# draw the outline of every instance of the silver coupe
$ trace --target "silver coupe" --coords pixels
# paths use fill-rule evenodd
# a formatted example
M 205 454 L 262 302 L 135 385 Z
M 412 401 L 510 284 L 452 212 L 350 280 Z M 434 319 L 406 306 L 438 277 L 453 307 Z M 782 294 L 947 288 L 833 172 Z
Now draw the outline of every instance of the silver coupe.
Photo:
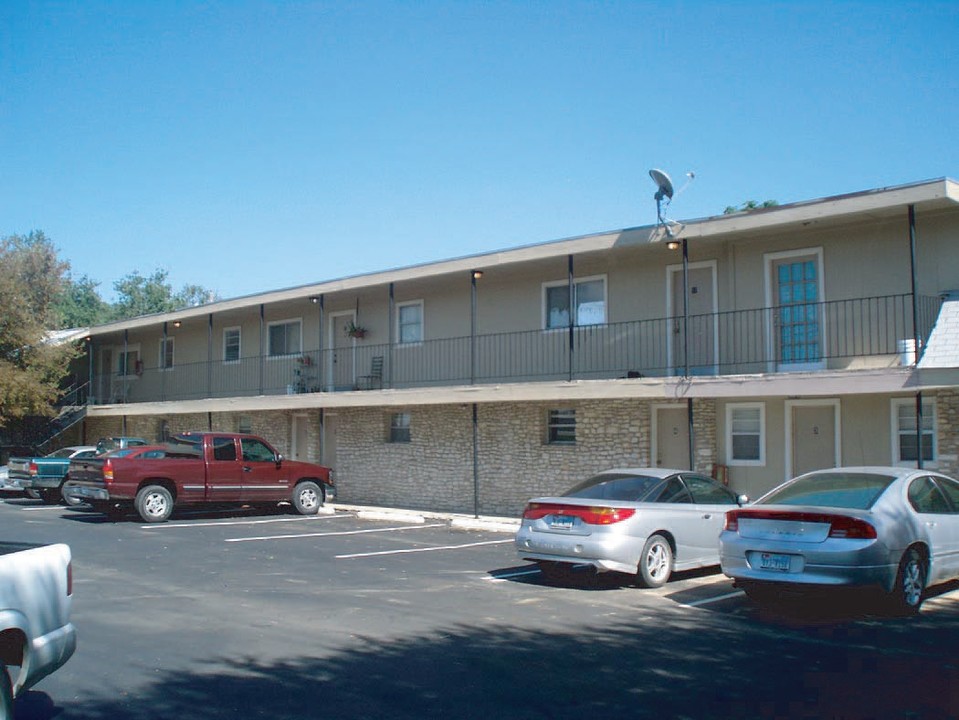
M 726 511 L 746 502 L 745 496 L 738 497 L 721 484 L 706 476 L 690 471 L 658 468 L 626 468 L 607 470 L 580 483 L 561 496 L 535 498 L 527 503 L 514 545 L 522 558 L 537 562 L 546 578 L 558 578 L 577 565 L 589 565 L 597 571 L 612 571 L 633 574 L 641 587 L 659 587 L 665 584 L 674 570 L 685 570 L 719 564 L 718 539 Z

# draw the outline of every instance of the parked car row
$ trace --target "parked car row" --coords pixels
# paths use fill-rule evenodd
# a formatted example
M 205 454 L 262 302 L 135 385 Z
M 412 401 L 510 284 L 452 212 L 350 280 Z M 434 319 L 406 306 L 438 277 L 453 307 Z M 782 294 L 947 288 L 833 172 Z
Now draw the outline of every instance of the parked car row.
M 959 482 L 936 472 L 894 467 L 851 467 L 815 471 L 787 481 L 751 504 L 711 478 L 688 471 L 642 468 L 610 469 L 575 486 L 561 496 L 534 498 L 527 505 L 514 543 L 521 557 L 538 563 L 546 577 L 559 577 L 578 565 L 633 574 L 641 587 L 661 587 L 674 571 L 716 565 L 758 604 L 774 604 L 786 598 L 845 588 L 878 588 L 898 613 L 917 614 L 930 586 L 959 578 Z

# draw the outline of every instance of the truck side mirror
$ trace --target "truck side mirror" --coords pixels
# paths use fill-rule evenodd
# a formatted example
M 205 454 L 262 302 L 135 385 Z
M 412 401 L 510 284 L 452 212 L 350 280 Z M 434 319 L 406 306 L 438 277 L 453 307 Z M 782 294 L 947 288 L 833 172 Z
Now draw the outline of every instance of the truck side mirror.
M 277 468 L 281 467 L 282 462 L 284 459 L 283 455 L 279 453 L 277 453 L 275 457 L 275 463 Z

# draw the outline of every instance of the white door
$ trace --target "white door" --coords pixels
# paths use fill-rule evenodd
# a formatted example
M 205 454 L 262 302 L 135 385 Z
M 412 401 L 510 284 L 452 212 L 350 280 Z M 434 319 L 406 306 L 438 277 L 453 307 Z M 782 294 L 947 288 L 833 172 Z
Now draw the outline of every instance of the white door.
M 354 310 L 337 313 L 331 313 L 329 320 L 328 339 L 328 346 L 331 350 L 332 354 L 327 385 L 329 390 L 348 390 L 354 388 L 356 380 L 355 359 L 355 340 L 346 334 L 345 328 L 351 321 L 355 322 L 356 315 Z
M 309 462 L 309 418 L 305 415 L 292 415 L 292 427 L 291 431 L 292 445 L 291 459 L 305 462 Z
M 683 310 L 683 299 L 684 285 L 682 268 L 672 268 L 670 285 L 672 289 L 671 305 L 672 325 L 671 364 L 677 374 L 685 369 L 685 351 L 688 346 L 689 360 L 689 371 L 691 375 L 716 374 L 716 359 L 717 317 L 715 313 L 715 267 L 713 263 L 705 265 L 689 267 L 687 289 L 688 343 L 684 342 L 685 333 Z
M 688 414 L 687 408 L 683 406 L 656 408 L 656 437 L 655 458 L 656 466 L 677 469 L 689 469 L 689 437 Z

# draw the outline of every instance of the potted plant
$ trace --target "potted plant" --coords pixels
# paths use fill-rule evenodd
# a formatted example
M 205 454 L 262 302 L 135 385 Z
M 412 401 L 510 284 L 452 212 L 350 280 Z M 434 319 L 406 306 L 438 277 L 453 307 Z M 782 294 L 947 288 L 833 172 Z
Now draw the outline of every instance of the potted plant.
M 367 333 L 367 329 L 358 325 L 352 320 L 345 326 L 346 334 L 352 338 L 361 339 L 365 337 Z

